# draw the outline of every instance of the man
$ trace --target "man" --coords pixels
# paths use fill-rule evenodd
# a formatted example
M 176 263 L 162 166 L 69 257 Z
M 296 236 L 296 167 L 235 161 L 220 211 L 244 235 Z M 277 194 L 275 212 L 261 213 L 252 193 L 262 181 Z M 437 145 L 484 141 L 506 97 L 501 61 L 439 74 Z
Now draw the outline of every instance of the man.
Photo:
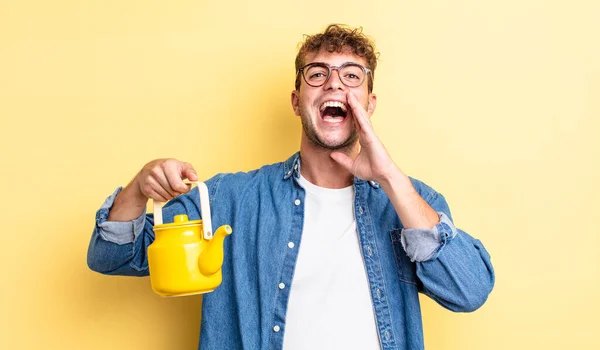
M 224 241 L 223 283 L 213 292 L 204 295 L 200 347 L 206 349 L 423 349 L 423 337 L 418 292 L 425 293 L 447 309 L 462 312 L 474 311 L 484 303 L 494 284 L 494 274 L 489 255 L 481 243 L 454 226 L 448 206 L 443 196 L 421 182 L 406 176 L 392 160 L 376 135 L 370 121 L 378 100 L 372 92 L 376 59 L 373 43 L 359 31 L 332 24 L 323 33 L 307 37 L 296 58 L 296 88 L 291 95 L 292 108 L 304 125 L 299 152 L 284 162 L 265 166 L 249 173 L 220 174 L 206 181 L 210 193 L 213 226 L 231 225 L 234 233 Z M 192 220 L 200 217 L 196 189 L 190 192 L 183 179 L 198 180 L 191 164 L 171 159 L 159 159 L 148 163 L 125 188 L 110 196 L 98 212 L 88 255 L 89 268 L 102 273 L 143 276 L 148 274 L 146 249 L 153 239 L 152 216 L 144 215 L 148 198 L 170 202 L 162 211 L 167 223 L 175 214 L 186 212 Z

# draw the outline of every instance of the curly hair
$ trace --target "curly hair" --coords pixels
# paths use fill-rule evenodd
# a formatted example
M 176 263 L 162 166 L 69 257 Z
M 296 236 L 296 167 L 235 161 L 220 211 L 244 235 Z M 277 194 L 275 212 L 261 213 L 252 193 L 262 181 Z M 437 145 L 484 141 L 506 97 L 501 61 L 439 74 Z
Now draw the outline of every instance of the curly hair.
M 323 49 L 331 53 L 336 52 L 340 53 L 349 48 L 353 54 L 364 57 L 367 63 L 367 67 L 372 71 L 368 83 L 368 89 L 371 93 L 373 89 L 374 73 L 377 64 L 377 60 L 379 53 L 375 53 L 375 46 L 373 40 L 366 36 L 362 31 L 362 27 L 352 29 L 347 26 L 338 24 L 330 24 L 323 33 L 312 35 L 305 35 L 305 39 L 300 48 L 295 60 L 296 74 L 295 88 L 299 91 L 301 75 L 298 70 L 305 65 L 305 57 L 308 53 L 317 52 Z

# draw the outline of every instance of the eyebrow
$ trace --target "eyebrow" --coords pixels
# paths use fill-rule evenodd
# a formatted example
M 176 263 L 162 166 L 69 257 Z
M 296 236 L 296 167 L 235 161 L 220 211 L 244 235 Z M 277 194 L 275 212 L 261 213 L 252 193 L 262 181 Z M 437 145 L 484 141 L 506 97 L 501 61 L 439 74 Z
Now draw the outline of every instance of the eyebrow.
M 360 66 L 364 66 L 363 65 L 357 62 L 352 61 L 348 61 L 344 62 L 338 66 L 335 66 L 322 61 L 319 61 L 315 62 L 311 62 L 306 64 L 305 66 L 307 66 L 311 64 L 321 64 L 326 65 L 332 67 L 340 67 L 347 64 L 355 64 Z

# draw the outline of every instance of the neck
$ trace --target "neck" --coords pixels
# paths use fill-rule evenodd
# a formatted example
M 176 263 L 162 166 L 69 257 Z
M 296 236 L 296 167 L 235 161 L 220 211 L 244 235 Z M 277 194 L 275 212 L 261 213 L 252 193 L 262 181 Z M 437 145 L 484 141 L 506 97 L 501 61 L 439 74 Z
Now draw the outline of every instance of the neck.
M 329 156 L 333 151 L 328 149 L 324 149 L 311 144 L 304 136 L 300 146 L 301 166 L 301 175 L 313 184 L 320 187 L 337 189 L 347 187 L 353 184 L 353 175 Z M 338 150 L 338 152 L 344 153 L 353 159 L 356 157 L 359 151 L 359 145 L 357 141 L 355 144 L 346 149 Z

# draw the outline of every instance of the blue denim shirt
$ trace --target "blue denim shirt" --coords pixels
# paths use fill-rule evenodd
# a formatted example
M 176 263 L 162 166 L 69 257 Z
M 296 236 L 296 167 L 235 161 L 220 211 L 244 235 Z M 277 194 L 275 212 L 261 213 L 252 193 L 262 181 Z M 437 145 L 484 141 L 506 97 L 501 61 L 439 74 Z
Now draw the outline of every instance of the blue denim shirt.
M 286 328 L 286 310 L 291 288 L 278 288 L 279 282 L 291 287 L 303 227 L 305 190 L 299 185 L 300 158 L 298 153 L 284 162 L 266 166 L 248 173 L 220 174 L 207 181 L 214 228 L 228 223 L 233 229 L 233 234 L 226 238 L 224 246 L 223 283 L 213 292 L 203 295 L 202 319 L 200 341 L 200 349 L 281 349 Z M 423 332 L 418 292 L 422 292 L 447 309 L 459 312 L 474 311 L 485 302 L 494 285 L 494 274 L 489 255 L 480 241 L 454 226 L 449 208 L 443 196 L 418 180 L 411 179 L 416 190 L 440 216 L 440 221 L 433 229 L 404 229 L 394 208 L 379 184 L 355 178 L 354 213 L 382 349 L 424 349 Z M 148 275 L 147 248 L 154 239 L 152 214 L 144 215 L 130 222 L 121 223 L 105 221 L 119 188 L 96 213 L 96 224 L 88 250 L 88 264 L 91 269 L 105 274 L 140 276 Z M 191 220 L 200 218 L 197 188 L 189 193 L 175 198 L 163 208 L 164 222 L 171 222 L 174 214 L 187 213 Z

